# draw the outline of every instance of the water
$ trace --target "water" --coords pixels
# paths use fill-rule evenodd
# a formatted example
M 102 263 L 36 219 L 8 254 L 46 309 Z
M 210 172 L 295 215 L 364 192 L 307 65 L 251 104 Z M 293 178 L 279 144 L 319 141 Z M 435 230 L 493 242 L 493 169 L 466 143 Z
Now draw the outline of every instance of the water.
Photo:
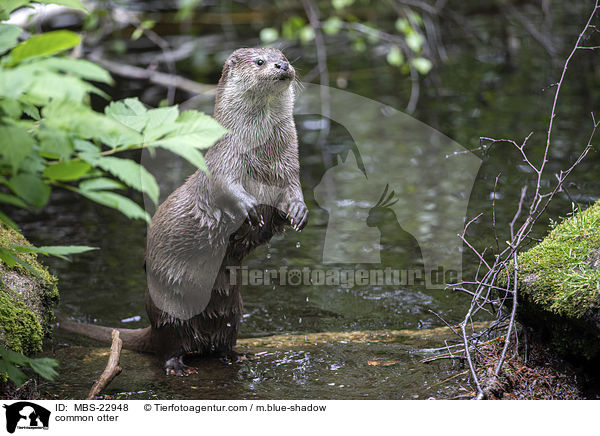
M 468 300 L 463 295 L 417 286 L 284 286 L 245 286 L 242 291 L 245 309 L 240 332 L 240 351 L 248 354 L 248 360 L 235 365 L 212 359 L 191 362 L 199 367 L 199 373 L 186 378 L 164 377 L 153 357 L 125 351 L 120 362 L 125 371 L 107 388 L 106 395 L 121 398 L 279 398 L 454 398 L 467 392 L 465 369 L 459 362 L 441 361 L 425 365 L 419 361 L 430 354 L 427 349 L 442 345 L 447 333 L 427 334 L 428 329 L 444 326 L 441 317 L 451 324 L 460 320 Z M 449 57 L 421 85 L 421 96 L 415 117 L 467 148 L 479 147 L 479 136 L 522 138 L 534 130 L 530 143 L 533 159 L 540 160 L 554 88 L 550 87 L 561 71 L 523 29 L 515 32 L 519 47 L 512 50 L 509 64 L 494 16 L 474 20 L 476 30 L 486 35 L 486 43 L 473 44 L 463 31 L 444 26 L 446 49 Z M 36 244 L 83 244 L 99 247 L 99 251 L 78 255 L 71 263 L 50 259 L 52 271 L 60 277 L 61 300 L 59 311 L 63 317 L 110 326 L 135 328 L 147 325 L 143 300 L 145 281 L 143 266 L 145 223 L 129 221 L 116 212 L 59 191 L 41 215 L 20 215 L 19 221 L 27 237 Z M 303 191 L 311 214 L 308 227 L 301 233 L 289 231 L 252 253 L 244 263 L 253 269 L 277 269 L 283 265 L 290 267 L 332 268 L 323 261 L 327 226 L 333 214 L 315 200 L 315 191 L 329 168 L 335 167 L 338 158 L 357 157 L 348 128 L 334 122 L 325 144 L 319 143 L 318 117 L 303 115 L 296 118 L 299 133 Z M 500 242 L 507 238 L 506 223 L 512 219 L 521 185 L 531 178 L 518 153 L 506 145 L 497 145 L 484 154 L 479 153 L 481 164 L 468 202 L 467 217 L 486 212 L 467 235 L 476 247 L 484 247 L 495 241 L 490 226 L 491 195 L 497 174 L 502 174 L 496 193 L 496 218 Z M 586 142 L 591 128 L 590 111 L 598 108 L 600 94 L 597 75 L 590 66 L 597 54 L 585 51 L 575 59 L 562 92 L 546 186 L 554 180 L 553 174 L 574 158 Z M 401 110 L 409 99 L 410 81 L 378 56 L 357 55 L 332 45 L 329 49 L 332 84 L 346 84 L 346 90 Z M 86 340 L 59 332 L 48 353 L 61 361 L 60 378 L 45 387 L 63 398 L 82 398 L 105 365 L 107 349 Z M 536 236 L 543 236 L 550 217 L 566 216 L 572 200 L 585 206 L 598 198 L 598 154 L 595 148 L 536 226 Z M 255 44 L 238 36 L 217 44 L 219 49 L 199 48 L 188 61 L 179 64 L 181 73 L 201 81 L 214 82 L 227 48 Z M 377 267 L 405 265 L 412 260 L 399 250 L 399 233 L 384 231 L 398 223 L 389 219 L 380 226 L 382 251 Z M 120 81 L 117 86 L 118 98 L 137 95 L 155 106 L 165 95 L 164 90 L 142 82 Z M 368 339 L 353 341 L 340 336 L 312 344 L 313 333 L 390 330 L 388 342 Z M 584 13 L 569 15 L 557 12 L 556 35 L 558 41 L 572 41 Z M 440 198 L 458 175 L 449 170 L 442 179 L 436 174 L 406 174 L 421 177 L 434 199 Z M 172 160 L 166 177 L 159 179 L 163 199 L 190 169 L 185 165 Z M 292 48 L 287 52 L 301 74 L 312 68 L 312 51 Z M 431 229 L 430 214 L 405 208 L 404 222 Z M 376 191 L 367 205 L 351 201 L 338 217 L 347 222 L 352 211 L 369 210 L 382 191 Z M 295 334 L 299 343 L 252 343 L 250 338 Z M 398 156 L 395 143 L 374 136 L 372 143 L 380 153 Z M 457 253 L 467 272 L 474 267 L 473 255 Z M 205 100 L 192 105 L 210 113 L 212 102 Z M 366 120 L 362 132 L 369 132 Z M 560 46 L 561 54 L 569 48 Z

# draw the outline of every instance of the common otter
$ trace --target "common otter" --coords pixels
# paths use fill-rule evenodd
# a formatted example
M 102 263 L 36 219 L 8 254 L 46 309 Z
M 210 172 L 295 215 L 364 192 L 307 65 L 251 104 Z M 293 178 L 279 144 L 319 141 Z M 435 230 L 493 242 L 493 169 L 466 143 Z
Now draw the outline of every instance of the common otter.
M 245 48 L 234 51 L 226 61 L 217 88 L 214 116 L 229 132 L 206 152 L 205 159 L 210 175 L 198 170 L 160 205 L 149 228 L 145 261 L 148 282 L 146 308 L 151 327 L 136 330 L 120 329 L 124 347 L 140 351 L 155 352 L 164 363 L 167 374 L 187 375 L 189 371 L 182 359 L 186 353 L 235 355 L 233 348 L 236 342 L 242 311 L 242 300 L 237 283 L 230 275 L 252 249 L 266 242 L 288 224 L 300 231 L 307 222 L 308 213 L 300 186 L 297 137 L 293 116 L 295 70 L 279 50 Z M 65 328 L 103 340 L 109 340 L 111 328 L 64 322 Z

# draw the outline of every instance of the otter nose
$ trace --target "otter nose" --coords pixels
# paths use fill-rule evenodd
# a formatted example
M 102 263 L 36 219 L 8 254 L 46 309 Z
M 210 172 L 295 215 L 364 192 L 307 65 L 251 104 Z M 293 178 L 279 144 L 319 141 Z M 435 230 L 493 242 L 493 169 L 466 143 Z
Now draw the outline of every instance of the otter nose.
M 287 71 L 289 68 L 289 63 L 287 62 L 282 62 L 275 63 L 275 68 L 280 69 L 284 71 Z

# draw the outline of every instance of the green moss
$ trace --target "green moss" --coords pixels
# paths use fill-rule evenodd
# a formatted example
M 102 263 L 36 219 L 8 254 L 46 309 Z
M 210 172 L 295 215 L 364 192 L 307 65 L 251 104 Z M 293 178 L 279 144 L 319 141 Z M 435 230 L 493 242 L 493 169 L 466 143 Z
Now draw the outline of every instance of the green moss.
M 521 295 L 551 313 L 569 318 L 580 318 L 591 308 L 598 307 L 600 290 L 600 269 L 591 264 L 590 255 L 596 250 L 600 250 L 600 201 L 583 211 L 574 211 L 573 215 L 557 225 L 541 243 L 519 256 L 519 275 Z
M 24 302 L 11 299 L 4 293 L 0 292 L 0 342 L 8 348 L 15 351 L 28 355 L 41 351 L 42 347 L 43 333 L 42 327 L 36 316 L 31 309 L 26 306 Z
M 600 332 L 597 324 L 600 308 L 600 201 L 583 211 L 577 210 L 559 224 L 553 224 L 551 231 L 541 243 L 518 256 L 519 266 L 519 299 L 518 314 L 521 321 L 530 326 L 563 355 L 577 360 L 590 362 L 600 358 Z M 500 279 L 501 284 L 506 284 L 506 277 L 504 273 Z
M 18 257 L 29 264 L 35 273 L 20 265 L 10 268 L 0 260 L 0 344 L 16 351 L 31 354 L 41 350 L 43 337 L 50 335 L 54 317 L 53 308 L 58 299 L 57 279 L 49 273 L 47 269 L 37 261 L 37 255 L 30 253 L 19 253 Z M 11 245 L 30 245 L 28 241 L 19 233 L 0 225 L 0 246 L 7 247 Z
M 58 299 L 59 293 L 56 285 L 58 281 L 56 277 L 50 274 L 47 268 L 38 262 L 36 253 L 19 253 L 18 257 L 22 260 L 26 261 L 34 270 L 38 276 L 40 281 L 44 284 L 44 297 L 51 299 Z M 19 233 L 6 227 L 0 222 L 0 246 L 6 247 L 12 245 L 30 246 L 31 245 L 25 237 Z M 20 265 L 16 266 L 20 273 L 33 278 L 36 278 L 32 273 Z

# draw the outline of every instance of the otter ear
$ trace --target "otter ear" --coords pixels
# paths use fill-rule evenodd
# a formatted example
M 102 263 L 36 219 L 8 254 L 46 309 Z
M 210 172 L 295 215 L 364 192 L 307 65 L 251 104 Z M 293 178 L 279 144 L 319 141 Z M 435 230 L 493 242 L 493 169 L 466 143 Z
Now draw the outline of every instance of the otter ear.
M 228 77 L 229 73 L 233 70 L 233 68 L 236 64 L 239 61 L 234 57 L 232 57 L 226 61 L 223 68 L 222 73 L 222 77 Z

